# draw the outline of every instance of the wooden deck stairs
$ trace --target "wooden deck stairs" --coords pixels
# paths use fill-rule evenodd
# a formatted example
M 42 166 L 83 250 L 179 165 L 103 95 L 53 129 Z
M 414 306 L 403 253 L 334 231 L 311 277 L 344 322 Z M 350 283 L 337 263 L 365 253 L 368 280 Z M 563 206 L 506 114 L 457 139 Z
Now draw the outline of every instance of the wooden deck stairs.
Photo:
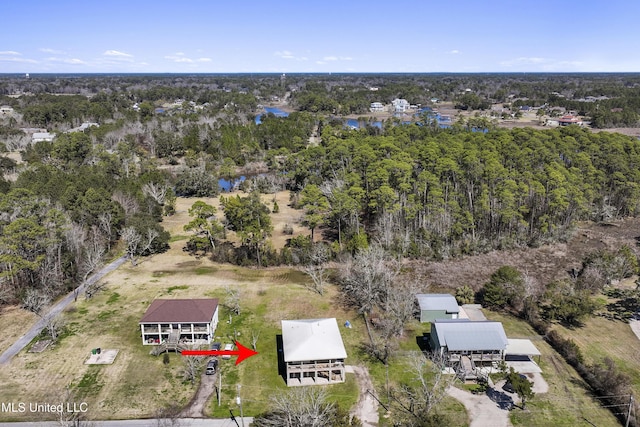
M 165 352 L 171 351 L 178 352 L 183 352 L 181 351 L 187 348 L 179 343 L 180 333 L 179 331 L 172 331 L 169 336 L 168 339 L 159 345 L 154 347 L 149 354 L 156 356 Z
M 460 379 L 464 381 L 469 380 L 474 380 L 478 378 L 476 369 L 475 364 L 468 356 L 462 356 L 460 360 L 460 364 L 457 370 L 457 374 Z

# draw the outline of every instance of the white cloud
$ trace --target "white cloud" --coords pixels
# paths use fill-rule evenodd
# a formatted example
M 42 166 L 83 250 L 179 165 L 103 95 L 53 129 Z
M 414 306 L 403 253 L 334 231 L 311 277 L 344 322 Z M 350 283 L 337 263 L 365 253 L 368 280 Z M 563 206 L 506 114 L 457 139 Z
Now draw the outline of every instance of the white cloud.
M 46 62 L 56 62 L 69 64 L 76 65 L 88 65 L 86 62 L 80 59 L 74 58 L 66 58 L 50 57 L 45 59 Z
M 108 50 L 103 53 L 104 57 L 105 56 L 123 58 L 131 58 L 134 56 L 133 55 L 123 52 L 115 50 Z
M 195 62 L 191 59 L 183 56 L 177 55 L 169 55 L 164 57 L 165 59 L 178 63 L 192 63 Z
M 348 61 L 352 60 L 352 57 L 332 56 L 325 56 L 323 59 L 323 61 Z
M 455 49 L 453 50 L 452 50 L 448 53 L 453 54 L 459 54 L 460 52 L 459 50 Z
M 49 48 L 40 48 L 39 51 L 46 53 L 60 55 L 58 54 L 63 54 L 66 52 L 58 50 Z
M 0 51 L 0 55 L 20 56 L 22 55 L 22 54 L 16 51 Z
M 298 61 L 307 61 L 308 59 L 307 57 L 303 56 L 297 56 L 292 53 L 292 52 L 285 50 L 283 51 L 277 51 L 273 54 L 283 59 L 292 59 Z
M 285 50 L 283 51 L 277 51 L 273 54 L 276 56 L 286 59 L 293 59 L 295 58 L 293 55 L 290 51 Z
M 0 52 L 0 62 L 9 62 L 30 63 L 38 63 L 38 61 L 32 59 L 24 58 L 20 56 L 12 54 L 7 54 Z
M 519 58 L 503 61 L 499 64 L 506 67 L 512 67 L 512 66 L 532 64 L 537 65 L 543 64 L 549 62 L 549 60 L 545 58 L 537 57 L 519 57 Z
M 164 59 L 177 63 L 187 63 L 191 64 L 196 63 L 205 63 L 212 62 L 212 59 L 207 57 L 201 57 L 194 59 L 186 56 L 185 52 L 176 52 L 175 54 L 169 55 L 164 56 Z

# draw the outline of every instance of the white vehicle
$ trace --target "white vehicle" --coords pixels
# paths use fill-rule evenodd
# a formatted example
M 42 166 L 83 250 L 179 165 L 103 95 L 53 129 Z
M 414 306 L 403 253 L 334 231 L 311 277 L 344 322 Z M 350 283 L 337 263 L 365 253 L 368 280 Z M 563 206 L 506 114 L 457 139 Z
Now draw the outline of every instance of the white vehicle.
M 230 343 L 224 345 L 224 351 L 232 351 L 234 348 L 234 344 Z M 223 355 L 222 358 L 225 359 L 230 359 L 231 357 L 231 355 Z

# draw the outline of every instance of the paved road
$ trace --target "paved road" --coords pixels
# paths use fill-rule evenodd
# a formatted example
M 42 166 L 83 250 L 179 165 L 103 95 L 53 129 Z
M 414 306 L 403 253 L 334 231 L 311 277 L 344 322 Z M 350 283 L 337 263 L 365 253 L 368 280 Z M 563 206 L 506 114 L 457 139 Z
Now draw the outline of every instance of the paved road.
M 157 419 L 151 419 L 147 420 L 126 420 L 104 421 L 91 421 L 86 423 L 87 426 L 94 427 L 157 427 L 163 425 Z M 229 418 L 225 419 L 198 419 L 185 418 L 177 420 L 177 426 L 182 427 L 237 427 L 236 423 Z M 0 427 L 60 427 L 60 422 L 32 422 L 0 423 Z M 253 417 L 244 417 L 244 426 L 247 427 L 253 422 Z M 236 417 L 239 426 L 243 427 L 243 421 L 240 417 Z
M 40 318 L 31 328 L 29 331 L 19 338 L 16 342 L 0 355 L 0 364 L 6 364 L 17 354 L 27 346 L 35 337 L 39 335 L 46 325 L 44 318 Z M 123 264 L 127 259 L 124 255 L 109 264 L 96 273 L 89 277 L 86 284 L 93 284 L 109 273 L 113 271 Z M 62 312 L 75 298 L 76 291 L 72 291 L 50 309 L 48 314 L 54 316 Z M 82 285 L 77 288 L 77 295 L 81 295 L 84 291 L 85 285 Z

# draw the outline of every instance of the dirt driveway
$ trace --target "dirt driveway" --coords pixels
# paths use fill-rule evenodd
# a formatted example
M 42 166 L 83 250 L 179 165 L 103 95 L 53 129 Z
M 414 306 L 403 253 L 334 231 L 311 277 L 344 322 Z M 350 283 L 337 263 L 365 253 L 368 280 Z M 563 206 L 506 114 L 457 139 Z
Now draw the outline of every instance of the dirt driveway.
M 204 414 L 207 403 L 213 394 L 215 395 L 216 382 L 219 374 L 211 375 L 206 375 L 204 372 L 201 377 L 200 385 L 196 394 L 191 401 L 180 414 L 180 418 L 204 418 L 206 414 Z
M 347 373 L 354 373 L 359 387 L 359 399 L 354 409 L 352 409 L 351 414 L 359 419 L 362 423 L 363 427 L 373 427 L 378 426 L 379 420 L 378 407 L 378 403 L 371 394 L 374 390 L 372 382 L 368 370 L 364 367 L 347 365 L 345 369 Z
M 462 403 L 466 408 L 470 422 L 470 427 L 485 427 L 489 426 L 496 427 L 507 427 L 512 426 L 509 419 L 509 410 L 513 403 L 512 398 L 498 389 L 491 389 L 485 394 L 476 395 L 464 390 L 454 387 L 450 387 L 447 391 L 449 395 Z

